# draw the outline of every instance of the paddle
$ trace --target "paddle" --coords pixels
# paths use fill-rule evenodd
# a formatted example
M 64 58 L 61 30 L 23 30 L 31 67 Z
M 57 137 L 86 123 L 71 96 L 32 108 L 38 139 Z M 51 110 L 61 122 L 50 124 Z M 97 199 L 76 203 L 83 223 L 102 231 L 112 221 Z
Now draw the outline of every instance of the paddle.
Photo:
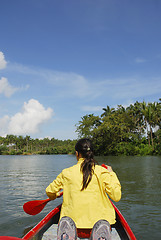
M 38 200 L 30 201 L 26 202 L 23 206 L 24 211 L 28 214 L 31 215 L 35 215 L 41 212 L 48 202 L 52 200 L 48 199 L 44 199 L 46 200 Z M 63 192 L 60 192 L 60 196 L 56 197 L 58 198 L 62 196 L 63 194 Z

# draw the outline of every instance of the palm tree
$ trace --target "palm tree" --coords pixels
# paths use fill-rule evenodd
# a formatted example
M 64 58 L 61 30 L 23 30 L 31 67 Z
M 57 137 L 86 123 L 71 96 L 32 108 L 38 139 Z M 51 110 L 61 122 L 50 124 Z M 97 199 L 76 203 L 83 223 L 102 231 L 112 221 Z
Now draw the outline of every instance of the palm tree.
M 26 143 L 26 152 L 28 152 L 29 148 L 29 144 L 31 140 L 31 137 L 30 136 L 26 136 L 24 140 Z
M 153 135 L 153 129 L 155 130 L 156 128 L 160 126 L 161 116 L 161 105 L 159 103 L 153 102 L 155 103 L 151 103 L 145 104 L 147 103 L 143 102 L 142 107 L 142 109 L 144 117 L 145 125 L 147 130 L 149 146 L 151 142 L 152 146 L 154 146 Z M 150 132 L 150 137 L 148 133 L 148 132 Z
M 139 133 L 139 135 L 142 135 L 144 132 L 143 116 L 142 109 L 142 104 L 137 101 L 136 101 L 133 106 L 132 103 L 130 106 L 126 108 L 126 110 L 131 118 L 133 123 L 134 123 L 134 125 L 135 131 Z
M 110 108 L 107 104 L 107 107 L 102 109 L 104 112 L 105 113 L 101 114 L 101 117 L 105 117 L 114 112 L 116 110 L 114 108 Z

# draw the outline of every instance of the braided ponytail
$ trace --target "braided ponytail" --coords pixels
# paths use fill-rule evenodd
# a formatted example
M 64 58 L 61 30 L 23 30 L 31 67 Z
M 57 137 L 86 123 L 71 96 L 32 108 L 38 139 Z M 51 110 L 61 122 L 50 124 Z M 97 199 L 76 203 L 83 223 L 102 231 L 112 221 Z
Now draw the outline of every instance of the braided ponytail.
M 86 189 L 92 178 L 93 172 L 94 172 L 93 169 L 95 166 L 95 162 L 94 157 L 92 144 L 90 140 L 88 139 L 81 139 L 76 143 L 75 148 L 75 149 L 78 153 L 78 154 L 80 153 L 84 159 L 84 160 L 81 165 L 81 171 L 83 174 L 83 179 L 81 192 L 82 191 L 85 189 Z

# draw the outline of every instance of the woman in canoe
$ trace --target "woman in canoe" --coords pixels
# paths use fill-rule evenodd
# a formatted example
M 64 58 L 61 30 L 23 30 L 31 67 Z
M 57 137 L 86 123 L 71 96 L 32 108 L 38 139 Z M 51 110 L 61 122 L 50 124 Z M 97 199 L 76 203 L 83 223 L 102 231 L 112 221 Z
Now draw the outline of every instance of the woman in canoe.
M 63 170 L 51 184 L 46 188 L 46 192 L 49 198 L 53 200 L 59 195 L 59 191 L 63 188 L 63 201 L 61 211 L 59 224 L 58 229 L 58 240 L 64 239 L 68 239 L 73 240 L 77 238 L 77 232 L 89 229 L 92 231 L 91 235 L 91 239 L 97 240 L 98 239 L 111 239 L 111 231 L 110 225 L 116 223 L 115 216 L 115 211 L 108 197 L 117 202 L 121 199 L 121 186 L 119 181 L 115 173 L 110 166 L 106 166 L 107 169 L 101 166 L 97 165 L 94 159 L 93 149 L 91 141 L 88 139 L 80 139 L 76 144 L 75 148 L 76 152 L 77 164 L 69 168 Z

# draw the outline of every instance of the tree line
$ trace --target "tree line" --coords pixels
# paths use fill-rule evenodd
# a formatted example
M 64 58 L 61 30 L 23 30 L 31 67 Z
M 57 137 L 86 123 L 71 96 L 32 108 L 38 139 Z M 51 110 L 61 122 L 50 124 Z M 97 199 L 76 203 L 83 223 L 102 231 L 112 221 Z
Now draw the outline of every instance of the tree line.
M 102 109 L 103 111 L 101 115 L 97 116 L 93 114 L 88 114 L 82 117 L 76 126 L 76 131 L 78 134 L 79 138 L 89 138 L 92 140 L 94 147 L 95 155 L 161 155 L 161 99 L 157 102 L 149 103 L 136 101 L 134 104 L 130 104 L 127 108 L 119 104 L 116 108 L 110 108 L 107 104 L 107 107 Z M 77 140 L 59 140 L 54 138 L 50 139 L 46 138 L 42 139 L 33 139 L 29 136 L 24 137 L 22 136 L 8 135 L 5 137 L 0 137 L 0 154 L 9 154 L 13 155 L 18 154 L 74 154 L 75 150 L 74 148 Z
M 48 139 L 50 138 L 38 139 L 33 139 L 29 136 L 24 137 L 22 136 L 8 135 L 5 137 L 0 137 L 0 154 L 9 155 L 16 155 L 43 154 L 74 154 L 74 147 L 77 141 L 73 140 L 59 140 L 54 138 Z
M 83 116 L 77 125 L 77 130 L 76 130 L 80 137 L 86 137 L 92 139 L 93 141 L 96 156 L 97 155 L 161 155 L 161 99 L 158 100 L 160 101 L 151 103 L 141 102 L 136 101 L 134 104 L 130 104 L 126 109 L 123 105 L 118 105 L 117 108 L 111 108 L 108 106 L 105 108 L 103 108 L 103 113 L 99 116 L 95 116 L 94 114 L 90 114 Z

